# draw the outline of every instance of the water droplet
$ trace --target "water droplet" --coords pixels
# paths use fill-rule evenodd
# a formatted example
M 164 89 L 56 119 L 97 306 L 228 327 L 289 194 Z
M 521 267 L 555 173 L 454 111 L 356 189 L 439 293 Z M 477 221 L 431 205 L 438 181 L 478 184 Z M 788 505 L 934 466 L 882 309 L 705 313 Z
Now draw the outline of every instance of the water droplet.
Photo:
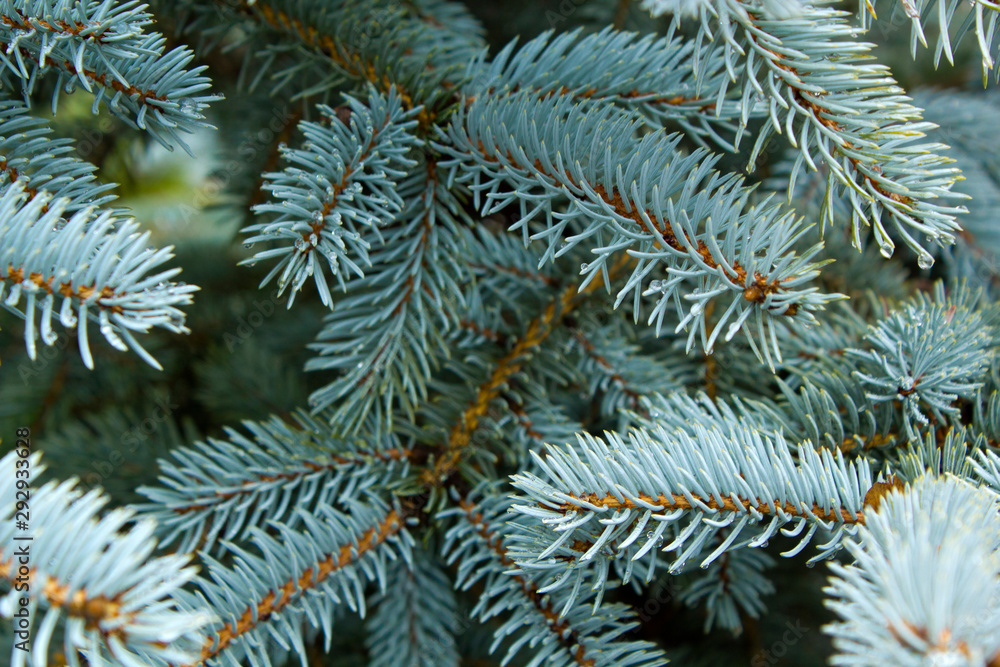
M 302 251 L 307 250 L 308 246 L 305 240 L 300 237 L 295 240 L 294 245 L 297 250 Z
M 891 244 L 887 244 L 880 247 L 880 253 L 883 257 L 887 258 L 891 258 L 893 254 L 894 248 Z
M 244 243 L 243 246 L 244 248 L 249 249 L 254 247 L 254 243 L 250 242 L 246 242 L 248 243 Z
M 929 253 L 923 252 L 918 256 L 918 264 L 921 269 L 925 270 L 929 269 L 934 265 L 934 259 Z
M 196 111 L 197 106 L 195 102 L 191 99 L 185 98 L 180 101 L 179 105 L 179 109 L 182 113 L 187 115 L 192 114 Z
M 589 263 L 581 263 L 580 268 L 580 273 L 582 274 L 586 272 L 590 267 Z

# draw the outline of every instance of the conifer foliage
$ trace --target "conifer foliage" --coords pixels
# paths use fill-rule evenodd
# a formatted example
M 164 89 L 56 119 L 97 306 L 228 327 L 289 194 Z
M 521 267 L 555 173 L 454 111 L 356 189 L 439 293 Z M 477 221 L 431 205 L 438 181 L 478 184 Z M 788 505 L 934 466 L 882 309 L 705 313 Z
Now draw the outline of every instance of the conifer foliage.
M 0 418 L 31 416 L 36 453 L 0 457 L 0 617 L 29 610 L 30 651 L 0 642 L 12 665 L 407 665 L 512 664 L 597 667 L 719 663 L 710 640 L 664 632 L 642 604 L 667 587 L 675 618 L 690 616 L 706 637 L 756 636 L 789 592 L 774 584 L 794 563 L 823 564 L 825 581 L 806 592 L 824 606 L 825 659 L 836 665 L 1000 665 L 1000 323 L 997 212 L 1000 184 L 995 94 L 924 89 L 911 98 L 859 36 L 885 22 L 910 27 L 910 55 L 919 62 L 936 21 L 935 65 L 972 49 L 988 86 L 998 57 L 998 4 L 941 0 L 855 8 L 828 0 L 623 0 L 560 9 L 556 29 L 493 44 L 474 4 L 452 0 L 76 0 L 0 0 L 0 289 L 6 353 Z M 56 130 L 69 100 L 82 98 L 139 143 L 192 151 L 191 134 L 211 131 L 241 157 L 226 168 L 234 261 L 224 267 L 212 251 L 178 269 L 173 251 L 115 200 L 116 186 Z M 124 408 L 89 415 L 98 384 L 126 404 L 150 381 L 150 366 L 188 389 L 181 412 L 162 411 L 172 447 L 126 505 L 79 478 L 31 483 L 31 565 L 20 562 L 23 461 L 38 475 L 64 442 L 81 457 L 138 436 Z M 174 345 L 210 345 L 234 284 L 287 305 L 193 364 Z M 43 353 L 71 337 L 74 357 L 48 372 Z M 735 659 L 770 666 L 779 658 L 758 644 Z M 283 128 L 265 130 L 267 108 L 282 110 Z M 192 264 L 209 282 L 182 283 Z M 263 150 L 233 137 L 264 135 Z M 290 371 L 274 349 L 304 362 Z

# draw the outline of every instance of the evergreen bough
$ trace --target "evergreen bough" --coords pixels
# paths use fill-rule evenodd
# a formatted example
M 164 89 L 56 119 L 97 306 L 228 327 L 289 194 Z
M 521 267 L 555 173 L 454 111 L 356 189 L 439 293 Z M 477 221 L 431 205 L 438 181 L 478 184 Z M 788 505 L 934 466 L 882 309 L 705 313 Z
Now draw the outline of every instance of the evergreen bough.
M 30 364 L 71 331 L 83 365 L 97 373 L 129 362 L 98 347 L 91 323 L 110 345 L 170 374 L 187 368 L 157 330 L 184 334 L 198 287 L 179 282 L 171 246 L 155 247 L 95 168 L 53 131 L 69 95 L 83 88 L 97 112 L 171 150 L 216 122 L 236 153 L 249 146 L 231 137 L 266 126 L 260 107 L 282 108 L 287 122 L 230 168 L 229 190 L 251 219 L 242 224 L 243 264 L 267 268 L 260 284 L 305 318 L 212 356 L 183 373 L 201 378 L 191 420 L 164 410 L 172 451 L 158 462 L 158 481 L 139 487 L 144 500 L 105 511 L 109 496 L 76 478 L 32 488 L 31 654 L 10 643 L 11 664 L 232 665 L 455 665 L 487 653 L 502 664 L 609 666 L 697 662 L 698 640 L 690 653 L 650 628 L 640 601 L 667 581 L 707 633 L 740 632 L 766 614 L 784 558 L 830 563 L 822 598 L 834 620 L 824 626 L 836 665 L 1000 664 L 1000 373 L 996 202 L 1000 202 L 994 95 L 924 89 L 911 99 L 857 37 L 877 24 L 875 3 L 863 2 L 858 15 L 827 0 L 651 0 L 597 4 L 568 26 L 490 50 L 480 20 L 456 0 L 172 0 L 3 0 L 0 6 L 0 305 L 21 319 L 23 363 L 5 360 L 0 414 L 32 421 L 35 447 L 59 449 L 58 421 L 75 417 L 65 385 L 91 380 Z M 935 60 L 953 61 L 962 37 L 974 34 L 985 82 L 996 66 L 1000 7 L 993 2 L 904 1 L 877 19 L 910 22 L 914 58 L 932 16 L 938 22 Z M 0 457 L 0 616 L 17 610 L 17 453 Z M 113 407 L 63 435 L 70 461 L 113 440 L 135 414 Z M 317 309 L 302 379 L 267 351 L 299 341 Z M 223 101 L 194 54 L 210 63 L 240 64 Z M 256 417 L 221 430 L 212 419 L 233 404 Z M 308 388 L 305 404 L 276 410 L 268 400 Z M 125 388 L 149 375 L 135 365 L 117 377 Z M 173 24 L 176 38 L 153 32 L 154 16 Z M 771 654 L 757 650 L 750 664 L 772 664 Z

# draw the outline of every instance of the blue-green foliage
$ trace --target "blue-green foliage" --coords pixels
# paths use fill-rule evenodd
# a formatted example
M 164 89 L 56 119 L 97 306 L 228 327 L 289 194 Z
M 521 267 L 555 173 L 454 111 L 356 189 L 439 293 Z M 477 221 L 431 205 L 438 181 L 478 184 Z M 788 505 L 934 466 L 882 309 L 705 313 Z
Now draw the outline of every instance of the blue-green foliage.
M 465 590 L 481 582 L 485 591 L 472 611 L 474 617 L 485 620 L 506 612 L 503 624 L 497 628 L 491 651 L 495 650 L 506 637 L 515 633 L 521 635 L 509 647 L 503 660 L 505 664 L 542 629 L 550 631 L 552 638 L 535 649 L 532 661 L 561 667 L 583 661 L 595 665 L 656 665 L 664 663 L 648 642 L 615 640 L 636 625 L 624 605 L 604 605 L 598 613 L 592 613 L 588 604 L 575 604 L 578 587 L 568 596 L 565 591 L 540 597 L 551 589 L 543 587 L 527 571 L 510 575 L 506 571 L 512 562 L 507 541 L 523 526 L 503 519 L 511 501 L 492 489 L 483 489 L 481 493 L 461 500 L 460 507 L 442 512 L 442 519 L 454 518 L 454 524 L 445 535 L 443 550 L 447 564 L 457 566 L 456 586 Z M 534 608 L 519 602 L 524 594 L 540 602 Z M 588 602 L 593 593 L 585 594 L 583 602 Z
M 54 316 L 64 328 L 76 328 L 80 352 L 88 368 L 94 366 L 88 340 L 90 320 L 97 321 L 104 338 L 118 350 L 134 350 L 147 362 L 157 368 L 159 363 L 142 347 L 131 332 L 145 332 L 154 326 L 185 333 L 184 314 L 177 306 L 188 304 L 197 287 L 167 282 L 181 270 L 168 269 L 147 275 L 171 258 L 170 248 L 156 249 L 148 248 L 149 231 L 142 232 L 135 220 L 118 221 L 109 210 L 99 214 L 92 205 L 76 211 L 67 221 L 62 216 L 72 202 L 69 198 L 55 199 L 44 189 L 27 201 L 26 182 L 20 179 L 9 185 L 0 197 L 0 231 L 6 244 L 0 250 L 0 259 L 7 267 L 0 286 L 3 307 L 25 317 L 24 335 L 29 357 L 34 358 L 38 339 L 51 346 L 58 338 L 52 327 Z M 23 298 L 23 311 L 18 308 Z
M 724 97 L 712 98 L 712 92 L 720 88 L 724 75 L 719 51 L 710 50 L 691 63 L 693 44 L 675 34 L 673 27 L 665 37 L 618 32 L 609 27 L 595 34 L 585 35 L 580 29 L 556 35 L 549 31 L 518 48 L 512 42 L 480 69 L 470 87 L 474 94 L 490 95 L 514 88 L 531 90 L 541 96 L 572 96 L 577 103 L 611 104 L 639 112 L 652 128 L 674 123 L 701 144 L 708 137 L 724 149 L 733 150 L 727 135 L 738 128 L 734 123 L 739 111 L 737 102 Z
M 993 623 L 1000 611 L 1000 595 L 994 575 L 997 570 L 997 544 L 999 536 L 997 494 L 950 475 L 942 477 L 926 476 L 914 482 L 910 493 L 891 492 L 877 512 L 873 512 L 856 539 L 844 543 L 855 560 L 853 564 L 830 563 L 834 576 L 825 591 L 830 597 L 827 604 L 843 619 L 826 627 L 839 651 L 831 663 L 837 665 L 866 665 L 878 663 L 909 666 L 924 665 L 929 660 L 986 660 L 1000 650 L 1000 636 Z
M 914 422 L 928 423 L 931 418 L 938 422 L 944 419 L 943 411 L 957 412 L 956 398 L 969 399 L 982 384 L 989 359 L 988 351 L 995 346 L 997 333 L 987 318 L 975 310 L 975 299 L 969 299 L 967 291 L 961 289 L 949 299 L 945 299 L 943 285 L 939 283 L 934 301 L 921 294 L 904 308 L 899 309 L 870 329 L 865 338 L 867 350 L 852 350 L 848 352 L 860 368 L 855 375 L 866 389 L 868 398 L 877 402 L 902 400 L 904 428 L 909 439 L 915 437 Z
M 389 667 L 398 665 L 408 667 L 435 667 L 442 664 L 456 664 L 459 660 L 454 636 L 461 629 L 461 620 L 457 612 L 457 602 L 450 578 L 430 554 L 415 551 L 413 567 L 402 561 L 395 562 L 391 567 L 386 588 L 374 598 L 375 612 L 368 617 L 366 643 L 372 667 Z M 400 633 L 408 640 L 399 642 Z
M 147 131 L 151 137 L 166 147 L 178 144 L 186 147 L 179 133 L 188 133 L 207 124 L 202 113 L 216 96 L 199 94 L 211 86 L 208 78 L 201 75 L 206 66 L 187 69 L 194 53 L 182 46 L 166 52 L 164 35 L 143 29 L 153 22 L 153 17 L 138 0 L 58 1 L 46 0 L 5 0 L 0 7 L 0 41 L 4 46 L 1 62 L 4 88 L 19 87 L 27 100 L 35 87 L 50 70 L 56 75 L 51 107 L 56 108 L 60 92 L 70 93 L 79 87 L 94 95 L 94 112 L 103 104 L 113 113 L 134 126 Z
M 919 255 L 922 268 L 933 265 L 933 256 L 922 246 L 920 235 L 943 244 L 953 243 L 958 226 L 956 215 L 964 209 L 947 200 L 961 197 L 950 190 L 960 174 L 940 152 L 947 147 L 935 142 L 912 145 L 935 126 L 920 120 L 920 109 L 911 105 L 884 65 L 867 62 L 872 44 L 854 41 L 859 29 L 847 21 L 848 12 L 830 8 L 830 1 L 814 2 L 790 19 L 786 8 L 774 13 L 770 3 L 759 0 L 724 0 L 699 3 L 696 11 L 702 23 L 697 39 L 700 44 L 720 38 L 726 47 L 725 66 L 735 80 L 739 55 L 748 58 L 739 76 L 744 123 L 752 109 L 763 107 L 767 113 L 750 158 L 751 165 L 774 133 L 785 133 L 790 144 L 800 150 L 787 184 L 791 192 L 800 173 L 823 164 L 827 170 L 827 201 L 843 193 L 850 204 L 855 247 L 861 246 L 861 228 L 871 226 L 882 255 L 892 256 L 895 245 L 890 229 Z M 826 205 L 821 223 L 834 225 L 833 205 Z M 667 10 L 666 4 L 650 0 L 649 7 L 656 13 Z
M 244 146 L 261 172 L 242 232 L 244 277 L 258 264 L 294 313 L 315 312 L 317 333 L 301 332 L 302 370 L 264 357 L 231 374 L 232 398 L 213 402 L 182 384 L 182 409 L 204 434 L 159 460 L 159 481 L 138 487 L 146 502 L 100 514 L 107 499 L 68 480 L 31 490 L 36 555 L 31 565 L 36 667 L 61 645 L 68 664 L 269 666 L 339 664 L 458 666 L 475 659 L 534 666 L 662 665 L 674 651 L 634 605 L 670 583 L 674 616 L 708 632 L 738 634 L 785 592 L 774 580 L 796 558 L 832 563 L 824 601 L 834 613 L 832 664 L 993 664 L 1000 660 L 997 577 L 1000 416 L 996 135 L 989 96 L 926 90 L 911 100 L 857 34 L 872 21 L 869 3 L 858 20 L 824 0 L 651 0 L 601 4 L 619 25 L 641 10 L 673 15 L 640 34 L 616 28 L 553 30 L 491 49 L 478 18 L 455 0 L 179 0 L 152 4 L 209 61 L 234 70 L 232 96 L 282 108 L 287 127 L 268 130 L 270 147 Z M 113 346 L 160 367 L 139 333 L 189 333 L 184 311 L 198 288 L 176 282 L 170 248 L 151 248 L 149 232 L 112 203 L 113 190 L 31 106 L 82 89 L 127 124 L 169 148 L 207 123 L 208 81 L 186 45 L 168 51 L 147 7 L 131 0 L 0 1 L 0 305 L 20 317 L 29 358 L 74 328 L 84 365 L 93 368 L 89 323 Z M 994 66 L 997 4 L 903 3 L 917 45 L 931 13 L 943 26 L 936 53 L 953 61 L 951 40 L 976 32 L 985 68 Z M 0 616 L 14 613 L 17 455 L 0 458 Z M 238 429 L 212 421 L 219 404 L 238 405 L 249 376 L 255 389 L 309 393 L 305 410 L 255 415 Z M 28 387 L 1 391 L 0 414 L 21 414 L 24 402 L 58 400 Z M 213 121 L 253 135 L 260 116 L 213 104 Z M 82 440 L 100 438 L 133 412 L 112 406 Z M 199 360 L 196 375 L 228 390 L 215 353 Z M 261 315 L 260 334 L 233 362 L 274 352 L 261 342 L 275 324 Z M 61 369 L 37 373 L 57 385 Z
M 205 608 L 187 608 L 175 597 L 180 586 L 194 579 L 196 570 L 188 553 L 154 557 L 156 522 L 148 519 L 136 522 L 135 511 L 129 508 L 104 509 L 109 499 L 98 490 L 83 493 L 74 479 L 59 483 L 52 481 L 32 491 L 25 511 L 24 491 L 26 472 L 36 476 L 44 471 L 39 455 L 21 447 L 0 458 L 0 501 L 5 509 L 0 534 L 4 555 L 0 575 L 11 583 L 19 576 L 30 581 L 30 591 L 9 587 L 0 603 L 8 616 L 22 608 L 21 598 L 28 600 L 28 624 L 19 627 L 30 636 L 32 653 L 45 657 L 56 623 L 65 622 L 62 651 L 74 666 L 80 665 L 79 650 L 91 663 L 109 661 L 118 664 L 170 665 L 192 660 L 197 656 L 204 630 L 213 617 Z M 89 612 L 91 620 L 72 602 L 77 592 L 94 597 L 95 608 Z M 105 636 L 124 626 L 130 627 L 129 642 L 105 642 Z M 29 563 L 38 558 L 29 578 L 18 567 L 25 562 L 14 556 L 16 546 Z M 11 665 L 25 666 L 28 651 L 12 649 Z M 39 530 L 30 531 L 18 525 L 25 515 Z
M 449 126 L 448 145 L 437 145 L 454 158 L 441 164 L 451 169 L 450 180 L 470 184 L 476 205 L 486 216 L 517 202 L 521 216 L 511 230 L 520 230 L 526 244 L 536 238 L 546 243 L 539 265 L 557 259 L 585 241 L 596 258 L 579 266 L 585 284 L 608 271 L 614 254 L 626 249 L 637 258 L 629 280 L 616 296 L 616 306 L 631 295 L 638 318 L 641 296 L 653 296 L 654 305 L 648 319 L 661 330 L 666 309 L 688 310 L 676 329 L 689 328 L 688 350 L 698 334 L 707 352 L 723 330 L 728 341 L 749 321 L 751 343 L 769 363 L 779 354 L 769 330 L 772 319 L 788 314 L 808 318 L 831 298 L 806 285 L 819 271 L 811 260 L 819 250 L 819 245 L 800 257 L 787 249 L 803 231 L 801 221 L 765 199 L 755 205 L 748 203 L 751 193 L 734 174 L 723 176 L 712 169 L 717 158 L 700 149 L 687 156 L 676 153 L 681 137 L 658 131 L 640 135 L 641 119 L 610 106 L 579 105 L 569 96 L 545 96 L 520 92 L 477 97 L 467 110 L 460 109 Z M 706 333 L 704 314 L 707 301 L 721 296 L 727 310 L 711 336 Z M 698 287 L 684 291 L 689 307 L 681 300 L 680 286 L 693 283 Z M 544 224 L 532 235 L 530 222 L 538 217 Z M 531 115 L 543 120 L 541 124 L 520 120 Z M 570 205 L 555 207 L 566 196 Z
M 251 437 L 232 429 L 227 432 L 228 440 L 213 439 L 171 452 L 179 467 L 170 466 L 159 487 L 141 489 L 155 504 L 150 508 L 166 531 L 164 545 L 180 539 L 179 552 L 191 551 L 195 546 L 210 553 L 219 540 L 231 540 L 251 528 L 265 526 L 268 520 L 295 524 L 297 508 L 329 506 L 340 494 L 353 495 L 378 481 L 380 468 L 384 478 L 396 473 L 397 460 L 405 467 L 405 453 L 394 439 L 379 443 L 359 443 L 336 439 L 327 429 L 305 416 L 299 416 L 300 425 L 292 426 L 275 417 L 268 422 L 244 424 Z M 311 498 L 307 506 L 301 498 Z M 274 474 L 279 466 L 285 472 Z
M 309 402 L 318 409 L 336 405 L 330 420 L 350 431 L 375 408 L 380 419 L 391 419 L 393 403 L 397 400 L 410 414 L 427 395 L 425 382 L 449 351 L 445 333 L 458 326 L 465 299 L 462 287 L 469 281 L 458 260 L 465 248 L 462 223 L 468 220 L 460 204 L 439 181 L 433 163 L 421 166 L 398 187 L 409 203 L 385 239 L 380 239 L 377 227 L 368 235 L 376 246 L 370 261 L 376 270 L 351 282 L 349 293 L 337 303 L 311 347 L 317 354 L 306 364 L 306 370 L 343 371 L 334 381 L 313 393 Z
M 32 116 L 24 103 L 17 100 L 3 100 L 0 104 L 0 150 L 3 156 L 3 170 L 7 180 L 12 182 L 18 176 L 26 177 L 25 190 L 30 193 L 44 189 L 54 197 L 70 199 L 63 213 L 71 213 L 89 205 L 100 206 L 114 200 L 115 196 L 110 191 L 114 189 L 114 184 L 97 182 L 94 165 L 73 155 L 73 142 L 69 139 L 51 139 L 52 130 L 43 119 Z M 43 164 L 42 156 L 47 156 Z
M 109 185 L 96 181 L 92 166 L 71 156 L 66 140 L 51 140 L 46 122 L 28 116 L 25 106 L 7 97 L 0 120 L 4 213 L 0 253 L 4 266 L 0 292 L 7 291 L 3 306 L 26 318 L 25 339 L 30 358 L 34 358 L 38 336 L 48 346 L 57 340 L 50 323 L 58 300 L 61 325 L 77 329 L 80 350 L 88 366 L 92 366 L 88 337 L 89 320 L 97 321 L 106 340 L 119 350 L 135 349 L 150 365 L 159 366 L 132 334 L 158 327 L 184 333 L 184 314 L 176 307 L 188 303 L 195 287 L 168 282 L 179 270 L 148 274 L 170 258 L 170 248 L 154 250 L 147 247 L 148 234 L 142 235 L 132 221 L 117 222 L 112 211 L 101 213 L 94 209 L 111 200 Z M 54 110 L 60 91 L 71 92 L 79 85 L 92 94 L 95 113 L 103 102 L 114 113 L 165 146 L 185 145 L 179 133 L 207 126 L 202 112 L 216 96 L 200 94 L 211 85 L 200 68 L 186 69 L 194 54 L 184 47 L 164 52 L 165 37 L 143 30 L 153 19 L 138 2 L 53 2 L 37 1 L 6 1 L 0 7 L 1 79 L 6 90 L 20 89 L 27 103 L 36 85 L 52 73 Z M 36 305 L 40 310 L 40 321 L 36 327 Z
M 924 117 L 940 126 L 937 132 L 950 147 L 949 155 L 954 158 L 965 179 L 955 184 L 955 190 L 972 198 L 966 202 L 969 213 L 960 219 L 965 233 L 959 235 L 954 245 L 945 248 L 943 254 L 948 260 L 945 266 L 949 276 L 968 280 L 971 285 L 990 289 L 1000 267 L 1000 239 L 993 214 L 1000 203 L 1000 141 L 989 123 L 983 123 L 980 119 L 995 114 L 999 101 L 995 94 L 981 95 L 958 92 L 943 96 L 934 94 L 932 90 L 922 89 L 914 92 L 914 101 L 925 109 Z
M 387 98 L 371 90 L 367 106 L 349 97 L 350 121 L 343 122 L 334 110 L 324 106 L 319 109 L 325 120 L 324 124 L 304 123 L 300 125 L 306 140 L 300 149 L 283 149 L 283 158 L 292 165 L 282 172 L 265 174 L 269 182 L 264 186 L 279 202 L 259 205 L 258 212 L 278 213 L 275 221 L 251 225 L 243 231 L 251 234 L 246 243 L 268 240 L 286 241 L 282 247 L 259 252 L 246 262 L 282 257 L 264 280 L 262 287 L 276 275 L 280 294 L 291 285 L 289 305 L 308 278 L 313 277 L 324 304 L 330 304 L 331 297 L 325 274 L 327 269 L 345 289 L 344 272 L 365 276 L 360 265 L 371 265 L 368 255 L 370 242 L 361 231 L 371 227 L 378 242 L 384 242 L 377 230 L 404 207 L 394 185 L 415 162 L 406 155 L 417 140 L 410 132 L 416 123 L 392 90 Z
M 280 523 L 276 537 L 256 527 L 247 531 L 251 548 L 226 544 L 232 564 L 224 564 L 204 554 L 208 570 L 207 576 L 199 578 L 197 591 L 179 591 L 180 604 L 187 609 L 213 608 L 218 617 L 213 630 L 218 635 L 227 627 L 236 629 L 247 615 L 257 621 L 250 630 L 229 633 L 230 640 L 222 640 L 213 647 L 210 655 L 222 664 L 238 666 L 244 658 L 253 661 L 268 661 L 276 646 L 299 655 L 304 653 L 302 630 L 304 622 L 322 630 L 328 642 L 334 630 L 332 626 L 336 607 L 343 605 L 364 617 L 366 608 L 364 582 L 373 582 L 385 590 L 389 563 L 400 558 L 410 562 L 413 539 L 407 532 L 397 511 L 374 498 L 367 503 L 346 502 L 347 511 L 333 509 L 331 505 L 321 505 L 315 514 L 298 508 L 295 515 L 302 525 L 301 531 Z M 264 604 L 270 609 L 265 615 L 258 611 Z

